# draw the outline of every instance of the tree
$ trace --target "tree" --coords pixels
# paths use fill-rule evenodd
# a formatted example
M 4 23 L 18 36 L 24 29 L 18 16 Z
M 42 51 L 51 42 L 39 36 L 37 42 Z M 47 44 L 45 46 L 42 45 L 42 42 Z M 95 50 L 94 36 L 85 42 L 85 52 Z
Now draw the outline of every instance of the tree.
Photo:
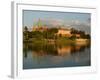
M 56 28 L 53 28 L 49 29 L 49 32 L 53 33 L 57 33 L 58 31 L 58 29 Z
M 86 37 L 86 39 L 90 39 L 91 38 L 89 34 L 87 34 Z
M 59 37 L 62 37 L 62 34 L 59 34 Z
M 48 35 L 50 39 L 55 39 L 55 35 L 58 31 L 58 29 L 56 28 L 50 28 L 48 31 Z
M 24 40 L 28 40 L 29 38 L 29 32 L 27 26 L 24 27 L 23 37 L 24 35 Z
M 75 40 L 77 38 L 75 34 L 71 36 L 70 39 Z
M 26 27 L 25 25 L 24 31 L 28 31 L 27 25 Z
M 71 34 L 78 34 L 79 32 L 79 31 L 73 28 L 71 28 Z
M 34 31 L 31 33 L 33 38 L 38 38 L 39 39 L 43 38 L 43 33 L 39 31 Z

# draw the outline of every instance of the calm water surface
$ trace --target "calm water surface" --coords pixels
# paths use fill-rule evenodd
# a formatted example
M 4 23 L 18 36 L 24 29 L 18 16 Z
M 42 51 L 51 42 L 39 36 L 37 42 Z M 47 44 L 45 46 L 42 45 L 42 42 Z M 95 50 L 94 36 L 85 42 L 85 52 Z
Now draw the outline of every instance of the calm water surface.
M 90 44 L 80 44 L 70 45 L 72 44 L 64 45 L 50 44 L 36 45 L 27 43 L 27 44 L 25 43 L 23 47 L 23 69 L 28 69 L 43 68 L 47 68 L 62 67 L 68 67 L 83 66 L 90 66 L 91 61 L 90 60 Z

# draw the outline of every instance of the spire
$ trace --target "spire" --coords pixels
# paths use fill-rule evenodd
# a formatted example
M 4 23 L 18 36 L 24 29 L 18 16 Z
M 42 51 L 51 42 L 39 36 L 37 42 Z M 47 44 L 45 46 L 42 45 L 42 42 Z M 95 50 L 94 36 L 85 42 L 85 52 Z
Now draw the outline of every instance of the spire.
M 42 25 L 42 21 L 41 23 L 40 17 L 37 23 L 38 27 L 41 27 Z

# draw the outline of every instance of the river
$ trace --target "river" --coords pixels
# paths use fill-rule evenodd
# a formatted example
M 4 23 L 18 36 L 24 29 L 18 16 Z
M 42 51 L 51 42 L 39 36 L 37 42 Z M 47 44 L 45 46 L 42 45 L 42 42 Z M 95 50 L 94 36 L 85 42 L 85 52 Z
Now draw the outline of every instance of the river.
M 30 44 L 26 43 L 28 44 L 24 44 L 23 51 L 23 69 L 34 69 L 38 68 L 36 69 L 43 68 L 50 68 L 65 67 L 74 67 L 89 66 L 91 65 L 91 57 L 90 57 L 91 55 L 90 44 L 80 44 L 70 45 L 72 44 L 68 45 L 60 45 L 54 44 L 38 45 Z

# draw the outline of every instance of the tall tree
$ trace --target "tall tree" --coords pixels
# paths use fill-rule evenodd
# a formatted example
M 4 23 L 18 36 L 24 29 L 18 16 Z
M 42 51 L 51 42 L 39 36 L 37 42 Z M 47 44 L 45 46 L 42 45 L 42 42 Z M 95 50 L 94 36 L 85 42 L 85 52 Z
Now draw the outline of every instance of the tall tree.
M 23 36 L 24 40 L 28 40 L 29 38 L 29 32 L 27 26 L 24 27 L 24 33 L 23 31 L 24 38 Z

